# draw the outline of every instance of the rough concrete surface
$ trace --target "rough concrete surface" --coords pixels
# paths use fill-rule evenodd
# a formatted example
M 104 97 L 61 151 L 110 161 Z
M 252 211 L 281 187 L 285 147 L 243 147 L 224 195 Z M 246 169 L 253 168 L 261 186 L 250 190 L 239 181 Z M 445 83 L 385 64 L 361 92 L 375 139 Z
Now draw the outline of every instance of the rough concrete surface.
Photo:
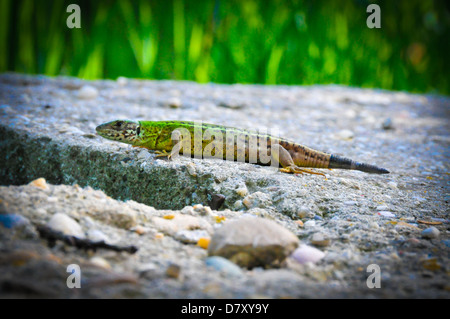
M 1 74 L 0 79 L 0 207 L 0 297 L 14 297 L 217 298 L 301 298 L 450 298 L 449 263 L 449 143 L 450 101 L 448 97 L 335 86 L 277 86 L 198 84 L 187 82 L 136 80 L 121 78 L 117 80 L 85 81 L 74 78 Z M 103 139 L 95 134 L 95 126 L 114 119 L 161 120 L 195 120 L 247 129 L 262 129 L 316 149 L 384 167 L 392 173 L 385 176 L 342 170 L 322 170 L 327 176 L 283 174 L 271 168 L 249 164 L 179 157 L 172 161 L 156 159 L 154 153 Z M 297 236 L 301 244 L 314 247 L 298 251 L 279 264 L 237 269 L 236 265 L 220 258 L 208 259 L 207 243 L 221 226 L 242 216 L 271 219 Z M 66 214 L 71 220 L 62 219 L 62 229 L 77 223 L 87 239 L 104 241 L 118 246 L 135 245 L 139 250 L 134 254 L 101 249 L 85 251 L 59 241 L 49 244 L 36 229 L 58 213 Z M 82 270 L 82 289 L 67 289 L 68 264 L 79 264 Z M 367 281 L 374 263 L 380 271 L 380 288 L 369 288 Z M 210 202 L 213 194 L 222 194 L 226 199 L 220 208 Z M 305 250 L 314 257 L 299 256 Z

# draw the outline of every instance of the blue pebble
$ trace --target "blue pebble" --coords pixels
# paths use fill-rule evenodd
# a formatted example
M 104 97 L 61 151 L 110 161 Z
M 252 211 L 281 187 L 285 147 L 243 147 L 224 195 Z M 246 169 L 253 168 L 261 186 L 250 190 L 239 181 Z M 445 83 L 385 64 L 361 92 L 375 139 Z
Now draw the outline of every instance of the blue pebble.
M 240 276 L 244 273 L 243 272 L 241 268 L 232 262 L 227 259 L 223 257 L 217 256 L 212 256 L 205 259 L 206 266 L 207 265 L 219 271 L 226 273 L 227 275 Z
M 12 228 L 28 223 L 28 219 L 20 215 L 14 214 L 0 214 L 0 224 L 7 228 Z

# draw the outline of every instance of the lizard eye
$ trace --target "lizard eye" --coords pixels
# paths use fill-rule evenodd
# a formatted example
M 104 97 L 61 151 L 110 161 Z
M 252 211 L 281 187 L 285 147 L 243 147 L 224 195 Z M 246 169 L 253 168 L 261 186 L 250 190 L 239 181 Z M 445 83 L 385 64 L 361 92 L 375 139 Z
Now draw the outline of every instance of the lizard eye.
M 140 133 L 140 127 L 139 125 L 136 129 L 136 133 L 139 137 Z
M 117 123 L 116 121 L 116 125 L 119 129 L 122 125 L 123 123 L 123 121 L 118 121 Z

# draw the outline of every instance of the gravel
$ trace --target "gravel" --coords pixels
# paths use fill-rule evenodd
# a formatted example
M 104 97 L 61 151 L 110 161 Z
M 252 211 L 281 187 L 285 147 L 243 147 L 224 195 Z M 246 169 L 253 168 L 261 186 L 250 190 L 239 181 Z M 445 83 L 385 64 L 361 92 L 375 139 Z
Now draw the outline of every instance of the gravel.
M 8 73 L 0 75 L 0 202 L 0 297 L 16 297 L 229 298 L 275 297 L 310 298 L 449 298 L 449 187 L 450 101 L 448 97 L 335 86 L 277 86 L 198 84 L 187 82 L 136 80 L 123 78 L 117 80 L 83 81 L 75 78 L 35 76 Z M 196 120 L 242 128 L 266 130 L 316 149 L 384 167 L 392 173 L 385 176 L 342 170 L 321 170 L 326 176 L 282 174 L 271 168 L 249 164 L 179 157 L 172 161 L 155 158 L 155 154 L 103 139 L 95 134 L 95 126 L 119 118 L 146 120 Z M 209 258 L 205 244 L 222 228 L 242 218 L 255 218 L 273 222 L 297 238 L 301 247 L 311 247 L 273 263 L 236 268 L 235 264 Z M 36 226 L 47 224 L 56 214 L 63 214 L 76 223 L 87 238 L 121 246 L 135 245 L 139 250 L 134 254 L 106 250 L 86 251 L 58 241 L 50 245 L 39 237 Z M 69 264 L 80 264 L 85 287 L 77 292 L 66 287 Z M 373 264 L 379 265 L 381 288 L 369 288 L 366 282 Z

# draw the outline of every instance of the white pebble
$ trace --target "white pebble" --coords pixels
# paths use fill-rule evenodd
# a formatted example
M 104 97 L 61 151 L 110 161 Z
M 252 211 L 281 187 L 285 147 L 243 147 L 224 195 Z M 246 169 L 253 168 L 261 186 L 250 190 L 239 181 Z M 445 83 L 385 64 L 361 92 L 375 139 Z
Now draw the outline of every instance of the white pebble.
M 177 97 L 172 97 L 168 99 L 167 103 L 169 107 L 174 108 L 180 108 L 181 106 L 181 100 Z
M 305 228 L 312 227 L 314 227 L 316 224 L 317 223 L 313 220 L 309 220 L 305 222 L 304 225 Z
M 78 98 L 83 99 L 90 100 L 88 99 L 93 99 L 97 98 L 98 94 L 98 90 L 94 87 L 89 85 L 84 85 L 86 86 L 81 87 L 78 92 Z
M 390 218 L 395 218 L 395 214 L 392 213 L 388 211 L 379 211 L 378 214 L 379 215 L 383 217 Z
M 210 238 L 210 237 L 209 233 L 204 230 L 200 230 L 196 229 L 198 230 L 182 230 L 177 232 L 174 236 L 174 238 L 184 243 L 196 244 L 199 240 L 201 238 Z
M 398 184 L 395 182 L 391 181 L 386 184 L 392 189 L 397 189 L 398 187 L 397 188 Z
M 103 258 L 101 257 L 96 256 L 92 258 L 91 257 L 90 262 L 93 264 L 101 268 L 107 269 L 111 269 L 111 267 L 110 263 Z
M 83 231 L 80 225 L 73 219 L 65 214 L 61 213 L 55 213 L 51 218 L 47 224 L 47 226 L 53 229 L 53 230 L 61 232 L 66 235 L 74 236 L 80 238 L 84 238 L 85 236 Z
M 345 129 L 337 133 L 336 136 L 340 139 L 345 140 L 349 140 L 354 138 L 354 133 L 352 131 Z
M 293 252 L 291 256 L 294 260 L 301 264 L 306 264 L 304 263 L 310 262 L 315 263 L 322 259 L 325 255 L 325 253 L 318 249 L 307 245 L 302 245 Z
M 95 229 L 91 229 L 87 232 L 87 236 L 91 241 L 98 242 L 102 242 L 100 241 L 108 242 L 109 240 L 109 239 L 104 233 L 99 230 Z
M 423 230 L 421 234 L 423 238 L 432 239 L 439 237 L 440 232 L 439 231 L 437 228 L 432 226 L 433 227 L 426 228 L 428 229 Z
M 118 85 L 120 86 L 124 86 L 128 83 L 128 79 L 125 77 L 121 76 L 116 79 L 118 80 L 116 80 Z

